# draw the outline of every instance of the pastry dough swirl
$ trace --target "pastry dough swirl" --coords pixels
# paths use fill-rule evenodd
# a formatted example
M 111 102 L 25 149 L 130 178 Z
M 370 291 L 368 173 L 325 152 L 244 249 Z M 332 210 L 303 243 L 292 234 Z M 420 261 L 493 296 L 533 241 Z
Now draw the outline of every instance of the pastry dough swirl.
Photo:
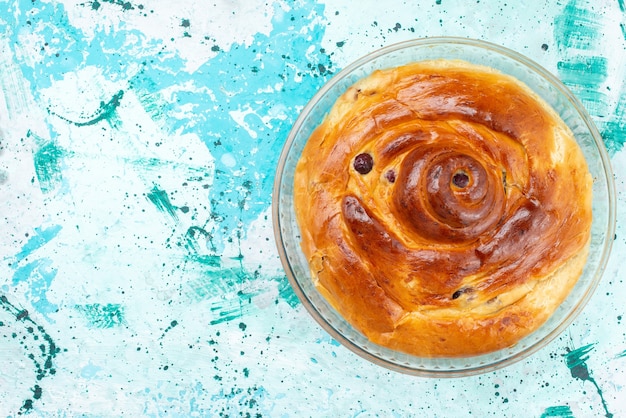
M 491 69 L 462 61 L 434 60 L 378 71 L 352 85 L 340 98 L 306 144 L 296 169 L 294 194 L 296 213 L 302 236 L 301 247 L 307 258 L 316 287 L 341 315 L 375 343 L 415 355 L 429 357 L 478 355 L 511 346 L 543 324 L 568 294 L 580 275 L 586 260 L 590 238 L 592 181 L 583 155 L 568 127 L 544 101 L 518 80 Z

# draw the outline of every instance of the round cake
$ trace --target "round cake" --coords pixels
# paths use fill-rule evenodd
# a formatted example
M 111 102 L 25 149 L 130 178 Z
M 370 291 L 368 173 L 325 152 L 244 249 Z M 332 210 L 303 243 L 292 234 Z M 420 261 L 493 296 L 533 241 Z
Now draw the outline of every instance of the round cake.
M 353 85 L 340 97 L 306 143 L 295 172 L 294 200 L 302 249 L 309 262 L 312 281 L 327 301 L 350 323 L 374 343 L 421 357 L 453 357 L 479 355 L 512 346 L 542 325 L 567 296 L 581 274 L 588 254 L 592 214 L 592 181 L 584 156 L 570 130 L 549 105 L 519 80 L 487 67 L 454 60 L 431 60 L 375 72 Z

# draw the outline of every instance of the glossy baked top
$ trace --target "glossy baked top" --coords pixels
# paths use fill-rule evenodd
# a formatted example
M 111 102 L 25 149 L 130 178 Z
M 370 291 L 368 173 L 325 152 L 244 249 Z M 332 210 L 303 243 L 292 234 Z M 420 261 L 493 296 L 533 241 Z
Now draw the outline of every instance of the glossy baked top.
M 580 275 L 586 259 L 591 223 L 591 179 L 582 153 L 569 130 L 554 111 L 519 81 L 492 70 L 464 62 L 439 60 L 423 62 L 373 73 L 347 90 L 308 141 L 295 173 L 295 206 L 302 237 L 301 246 L 310 263 L 312 277 L 321 293 L 347 320 L 376 343 L 421 356 L 459 356 L 479 354 L 510 346 L 542 324 L 563 300 Z

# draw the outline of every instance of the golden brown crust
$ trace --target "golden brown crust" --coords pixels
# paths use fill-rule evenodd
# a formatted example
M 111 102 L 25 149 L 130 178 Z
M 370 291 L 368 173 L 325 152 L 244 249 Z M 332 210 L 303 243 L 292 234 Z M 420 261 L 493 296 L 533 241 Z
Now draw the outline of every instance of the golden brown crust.
M 415 355 L 432 357 L 476 355 L 510 346 L 539 327 L 567 296 L 583 270 L 590 238 L 592 181 L 583 155 L 567 126 L 550 107 L 519 81 L 488 68 L 458 61 L 436 60 L 376 72 L 347 89 L 308 141 L 295 172 L 295 206 L 302 237 L 301 247 L 309 261 L 314 282 L 326 299 L 352 324 L 374 342 Z M 357 154 L 372 156 L 372 170 L 361 174 L 353 166 Z

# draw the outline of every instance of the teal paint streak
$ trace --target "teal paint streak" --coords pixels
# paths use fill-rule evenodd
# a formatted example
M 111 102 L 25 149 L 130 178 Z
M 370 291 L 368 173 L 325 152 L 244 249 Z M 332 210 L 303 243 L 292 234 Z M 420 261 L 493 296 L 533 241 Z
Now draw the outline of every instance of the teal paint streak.
M 41 189 L 45 193 L 49 192 L 52 190 L 60 183 L 62 178 L 60 164 L 60 160 L 63 155 L 62 150 L 53 142 L 49 142 L 41 147 L 36 153 L 34 157 L 35 170 Z
M 581 101 L 584 106 L 589 113 L 594 116 L 604 116 L 606 113 L 606 106 L 609 101 L 608 95 L 602 89 L 603 83 L 605 83 L 608 77 L 608 58 L 597 56 L 576 56 L 557 62 L 557 69 L 559 77 Z
M 586 362 L 591 357 L 588 355 L 593 349 L 595 344 L 589 344 L 569 352 L 565 356 L 566 363 L 571 372 L 573 377 L 583 380 L 587 380 L 589 377 L 589 371 L 587 367 Z
M 624 0 L 618 0 L 618 4 L 621 11 L 625 13 L 626 13 L 626 1 Z
M 248 282 L 250 280 L 249 276 L 239 268 L 205 268 L 202 272 L 200 277 L 186 283 L 187 293 L 197 301 L 209 299 L 213 297 L 232 293 L 237 290 L 240 284 Z
M 186 261 L 200 264 L 211 267 L 221 267 L 221 258 L 220 256 L 200 254 L 193 254 L 185 257 Z
M 26 355 L 27 360 L 32 366 L 32 376 L 33 384 L 29 391 L 33 393 L 24 400 L 22 406 L 15 414 L 20 415 L 32 413 L 35 404 L 43 397 L 43 391 L 39 383 L 45 378 L 56 374 L 54 363 L 55 358 L 61 351 L 54 341 L 44 328 L 36 323 L 25 309 L 20 308 L 11 303 L 5 295 L 0 295 L 0 313 L 3 319 L 8 316 L 7 320 L 0 321 L 0 326 L 12 328 L 12 333 L 0 333 L 0 338 L 4 337 L 6 341 L 2 345 L 18 344 Z M 20 378 L 25 380 L 31 378 L 25 370 L 21 370 Z
M 102 121 L 107 121 L 111 127 L 115 127 L 119 125 L 119 119 L 117 115 L 117 109 L 120 105 L 120 103 L 125 91 L 121 90 L 113 96 L 111 100 L 107 102 L 101 101 L 98 109 L 93 114 L 88 116 L 82 121 L 75 121 L 55 113 L 51 112 L 49 113 L 53 114 L 69 123 L 79 127 L 89 126 L 94 125 Z
M 626 350 L 625 350 L 619 354 L 614 357 L 617 359 L 622 358 L 626 358 Z
M 49 193 L 57 189 L 62 183 L 63 178 L 62 173 L 62 159 L 65 155 L 64 150 L 53 140 L 46 140 L 29 131 L 26 137 L 33 137 L 36 144 L 36 150 L 33 156 L 34 167 L 36 175 L 41 191 L 45 194 Z
M 248 291 L 238 290 L 236 294 L 230 297 L 221 298 L 218 302 L 213 302 L 210 309 L 213 318 L 210 322 L 211 325 L 214 325 L 235 320 L 243 317 L 252 313 L 255 309 L 252 299 L 261 294 L 264 290 Z M 243 281 L 249 281 L 252 279 L 244 273 L 236 273 L 237 277 L 243 275 Z M 240 324 L 240 329 L 245 330 L 245 325 Z
M 571 408 L 568 406 L 555 406 L 547 408 L 542 414 L 540 418 L 574 418 Z
M 626 135 L 626 118 L 623 111 L 626 106 L 626 86 L 621 86 L 620 100 L 612 115 L 608 104 L 612 102 L 605 91 L 608 72 L 608 60 L 601 56 L 594 56 L 592 51 L 600 46 L 599 42 L 602 38 L 602 17 L 597 13 L 582 6 L 582 1 L 570 0 L 565 7 L 563 13 L 555 18 L 553 35 L 559 50 L 560 59 L 557 65 L 558 75 L 564 83 L 579 99 L 590 115 L 595 119 L 609 154 L 612 155 L 623 148 Z M 619 0 L 620 9 L 624 7 L 624 0 Z
M 608 122 L 604 124 L 603 129 L 602 136 L 610 156 L 623 149 L 626 139 L 626 124 L 618 122 Z
M 104 304 L 94 303 L 96 304 L 76 305 L 75 308 L 87 321 L 89 327 L 101 329 L 107 329 L 116 327 L 125 324 L 125 310 L 123 306 L 119 304 Z
M 622 86 L 622 91 L 614 113 L 607 115 L 607 105 L 609 98 L 602 88 L 603 83 L 607 80 L 608 68 L 608 61 L 605 57 L 585 56 L 577 55 L 570 57 L 566 54 L 567 58 L 560 61 L 557 65 L 559 76 L 563 81 L 581 101 L 589 113 L 593 116 L 604 118 L 597 122 L 609 154 L 613 155 L 624 147 L 626 139 L 626 88 Z M 576 1 L 571 1 L 566 7 L 563 15 L 557 18 L 555 22 L 555 38 L 558 44 L 565 48 L 573 48 L 589 49 L 598 45 L 591 40 L 600 38 L 600 27 L 593 21 L 599 21 L 599 15 L 576 6 Z M 626 39 L 626 29 L 622 23 L 621 27 Z M 624 8 L 624 1 L 620 0 L 620 9 Z
M 221 261 L 220 257 L 216 255 L 201 255 L 205 250 L 210 249 L 213 254 L 216 250 L 213 241 L 212 235 L 204 229 L 196 226 L 188 228 L 183 241 L 183 247 L 190 253 L 189 257 L 202 264 L 206 264 L 215 267 L 219 266 Z
M 213 318 L 210 322 L 211 325 L 227 322 L 240 318 L 250 314 L 254 311 L 255 307 L 253 303 L 253 298 L 263 293 L 262 289 L 254 291 L 237 291 L 236 296 L 225 299 L 223 298 L 219 301 L 212 304 L 210 309 L 212 313 Z M 282 300 L 290 306 L 294 308 L 300 304 L 299 300 L 284 277 L 277 277 L 272 280 L 278 283 L 279 295 L 277 301 Z M 243 280 L 251 281 L 251 277 L 243 275 Z M 242 277 L 242 273 L 236 273 L 237 277 Z M 218 275 L 224 277 L 223 273 Z
M 286 302 L 287 304 L 293 308 L 297 307 L 301 303 L 286 277 L 278 278 L 278 284 L 279 298 Z
M 602 121 L 596 118 L 606 117 L 607 109 L 607 104 L 609 101 L 609 96 L 600 91 L 592 89 L 578 87 L 576 86 L 569 86 L 570 89 L 581 102 L 583 106 L 591 116 L 598 120 L 597 124 L 602 125 Z
M 599 46 L 602 27 L 600 23 L 601 16 L 593 11 L 579 7 L 576 0 L 571 0 L 565 7 L 564 11 L 555 20 L 554 31 L 556 44 L 561 49 L 574 49 L 589 50 Z
M 603 393 L 596 381 L 592 376 L 590 371 L 586 363 L 590 358 L 589 354 L 594 350 L 594 344 L 589 344 L 574 350 L 567 349 L 568 353 L 564 355 L 566 363 L 573 378 L 591 382 L 595 387 L 601 400 L 602 405 L 605 411 L 605 417 L 612 418 L 613 414 L 609 412 L 607 403 L 604 398 Z
M 43 229 L 39 227 L 34 228 L 35 232 L 35 235 L 29 238 L 29 239 L 15 256 L 15 261 L 19 262 L 55 238 L 62 229 L 62 225 L 54 225 L 47 228 Z
M 187 297 L 197 302 L 219 298 L 219 300 L 212 302 L 210 310 L 213 319 L 209 322 L 213 325 L 238 319 L 253 312 L 256 308 L 252 302 L 254 298 L 265 292 L 265 289 L 241 290 L 247 288 L 250 283 L 257 278 L 255 274 L 250 274 L 241 267 L 226 268 L 212 267 L 206 264 L 200 265 L 204 268 L 200 277 L 188 281 L 185 285 L 185 292 Z M 300 302 L 284 276 L 270 278 L 270 281 L 277 283 L 278 291 L 278 300 L 282 300 L 294 309 Z
M 558 74 L 563 82 L 568 85 L 575 85 L 590 88 L 598 88 L 607 80 L 608 74 L 608 59 L 604 57 L 590 56 L 579 57 L 566 61 L 558 61 L 557 66 Z
M 153 82 L 140 72 L 139 74 L 130 79 L 129 84 L 138 100 L 143 108 L 153 121 L 159 126 L 166 129 L 168 120 L 166 115 L 167 111 L 171 106 L 161 93 L 157 84 Z
M 620 96 L 614 112 L 609 121 L 602 124 L 602 136 L 608 151 L 610 155 L 613 155 L 624 147 L 626 140 L 626 86 L 622 86 L 622 92 Z
M 238 301 L 234 304 L 230 304 L 224 305 L 223 303 L 215 304 L 210 308 L 213 318 L 215 318 L 210 321 L 210 325 L 215 325 L 226 322 L 229 322 L 242 317 L 249 312 L 250 308 L 246 306 L 242 306 Z
M 200 301 L 221 297 L 220 301 L 212 304 L 211 311 L 214 318 L 211 322 L 213 325 L 234 320 L 252 312 L 254 307 L 251 303 L 252 299 L 262 293 L 263 289 L 251 292 L 240 291 L 248 284 L 259 277 L 259 272 L 247 272 L 242 265 L 244 257 L 241 253 L 232 259 L 239 261 L 239 267 L 222 267 L 222 257 L 215 255 L 202 253 L 207 250 L 215 251 L 211 234 L 202 228 L 192 227 L 187 230 L 185 240 L 182 245 L 189 252 L 185 257 L 184 269 L 200 270 L 200 277 L 185 283 L 185 292 L 191 300 Z M 292 308 L 297 306 L 300 302 L 285 277 L 268 278 L 277 283 L 278 293 L 278 299 L 285 301 Z M 236 293 L 236 297 L 228 297 L 225 295 L 232 295 Z
M 51 285 L 57 274 L 57 269 L 52 267 L 52 261 L 46 258 L 39 258 L 24 264 L 22 262 L 51 241 L 58 235 L 62 228 L 60 225 L 54 225 L 46 228 L 35 227 L 35 233 L 22 247 L 12 260 L 11 266 L 14 270 L 12 281 L 12 285 L 15 286 L 21 283 L 28 283 L 29 287 L 27 294 L 32 305 L 36 310 L 50 320 L 48 314 L 58 311 L 58 305 L 49 302 L 47 298 L 47 292 Z
M 178 221 L 178 216 L 177 212 L 178 208 L 172 204 L 170 200 L 166 191 L 160 189 L 155 185 L 151 191 L 146 195 L 147 198 L 158 210 L 167 214 L 175 220 Z
M 607 80 L 608 70 L 608 63 L 606 58 L 602 57 L 588 57 L 576 56 L 565 61 L 561 61 L 557 63 L 558 75 L 565 85 L 576 95 L 590 115 L 600 117 L 606 116 L 609 99 L 608 95 L 602 91 L 602 84 Z

